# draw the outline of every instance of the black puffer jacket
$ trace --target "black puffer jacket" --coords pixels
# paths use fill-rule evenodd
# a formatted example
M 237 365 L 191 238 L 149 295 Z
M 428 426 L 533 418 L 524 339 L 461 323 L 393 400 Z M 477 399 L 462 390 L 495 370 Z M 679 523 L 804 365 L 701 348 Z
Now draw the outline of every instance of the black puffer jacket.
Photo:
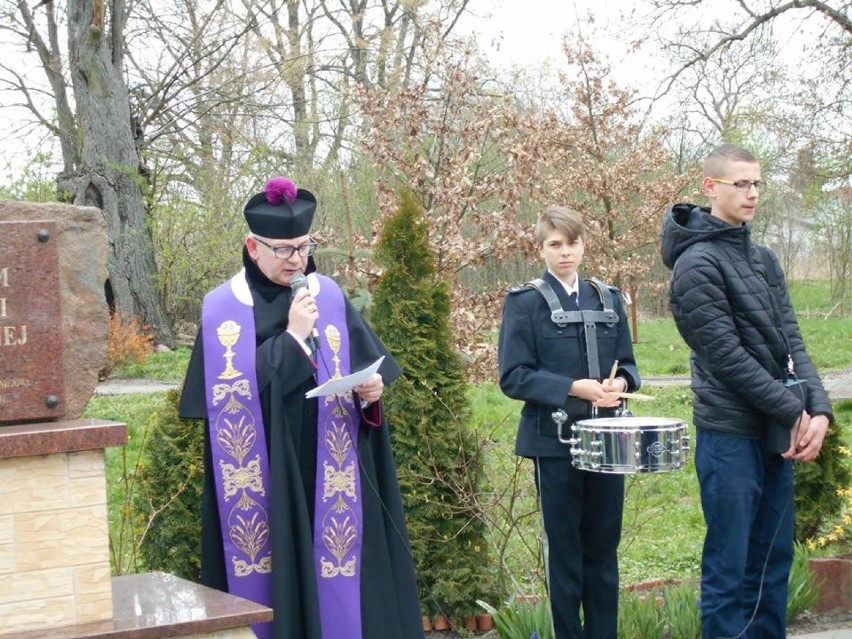
M 788 349 L 775 317 L 783 317 L 797 376 L 808 382 L 807 409 L 810 415 L 825 414 L 832 420 L 831 405 L 805 348 L 788 294 L 783 273 L 774 253 L 751 243 L 749 224 L 736 227 L 712 216 L 707 208 L 686 204 L 675 204 L 667 213 L 663 222 L 661 249 L 664 264 L 673 271 L 670 288 L 670 306 L 679 331 L 691 349 L 692 388 L 694 395 L 694 420 L 697 427 L 756 438 L 762 437 L 768 417 L 792 429 L 803 408 L 800 398 L 780 381 L 785 375 Z M 765 251 L 779 283 L 775 307 L 761 252 Z

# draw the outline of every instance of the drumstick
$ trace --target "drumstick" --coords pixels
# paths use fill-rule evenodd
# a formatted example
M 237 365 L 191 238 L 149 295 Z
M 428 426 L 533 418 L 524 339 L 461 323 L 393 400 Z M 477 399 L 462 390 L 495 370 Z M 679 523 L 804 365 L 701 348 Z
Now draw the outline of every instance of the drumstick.
M 641 400 L 645 401 L 657 399 L 653 396 L 648 395 L 639 393 L 634 393 L 624 392 L 622 393 L 617 393 L 617 396 L 621 398 Z
M 615 360 L 612 367 L 608 380 L 610 384 L 611 385 L 614 380 L 617 370 L 619 362 L 618 360 Z

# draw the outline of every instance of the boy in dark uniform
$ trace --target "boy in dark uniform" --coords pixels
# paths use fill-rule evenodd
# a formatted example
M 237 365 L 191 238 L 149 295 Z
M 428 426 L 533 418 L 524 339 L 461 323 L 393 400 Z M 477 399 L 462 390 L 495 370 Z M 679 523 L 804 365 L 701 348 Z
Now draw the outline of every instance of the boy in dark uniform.
M 506 297 L 499 339 L 499 368 L 501 389 L 509 397 L 523 401 L 515 453 L 533 460 L 543 523 L 545 563 L 555 639 L 617 639 L 618 576 L 617 548 L 620 540 L 624 490 L 623 476 L 591 472 L 573 467 L 569 444 L 561 442 L 553 413 L 561 408 L 567 415 L 563 431 L 570 434 L 570 423 L 595 416 L 612 416 L 621 401 L 617 393 L 636 390 L 641 382 L 635 363 L 629 326 L 616 289 L 609 289 L 615 315 L 587 330 L 582 322 L 555 324 L 542 288 L 551 289 L 564 311 L 602 311 L 604 306 L 598 289 L 578 274 L 584 254 L 584 227 L 580 215 L 566 207 L 550 207 L 539 216 L 534 235 L 546 268 L 538 286 L 513 290 Z M 615 379 L 608 380 L 615 360 L 618 364 Z

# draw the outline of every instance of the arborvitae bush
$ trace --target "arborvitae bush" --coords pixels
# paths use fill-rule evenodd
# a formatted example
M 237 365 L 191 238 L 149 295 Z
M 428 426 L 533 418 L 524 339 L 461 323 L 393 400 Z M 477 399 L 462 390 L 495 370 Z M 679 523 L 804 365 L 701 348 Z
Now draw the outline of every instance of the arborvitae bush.
M 803 543 L 812 540 L 822 532 L 826 525 L 834 522 L 846 505 L 846 497 L 839 491 L 849 486 L 852 479 L 849 463 L 850 452 L 845 445 L 846 436 L 843 431 L 849 424 L 849 419 L 852 414 L 852 402 L 836 402 L 833 406 L 836 421 L 828 430 L 820 453 L 816 460 L 806 463 L 796 463 L 795 468 L 795 534 L 796 540 Z
M 166 572 L 198 582 L 200 574 L 200 539 L 201 535 L 200 508 L 203 479 L 203 450 L 204 420 L 185 420 L 178 417 L 179 390 L 172 390 L 167 393 L 160 411 L 152 416 L 149 426 L 145 456 L 134 497 L 135 509 L 149 523 L 139 548 L 141 562 L 148 570 Z
M 385 223 L 376 250 L 376 261 L 385 269 L 373 297 L 372 324 L 404 371 L 383 398 L 399 475 L 411 543 L 420 584 L 421 604 L 425 612 L 459 615 L 476 613 L 476 599 L 492 599 L 494 580 L 484 521 L 476 501 L 483 479 L 482 448 L 470 426 L 469 388 L 461 360 L 451 345 L 449 292 L 447 283 L 436 274 L 420 207 L 410 194 L 403 194 L 399 211 Z

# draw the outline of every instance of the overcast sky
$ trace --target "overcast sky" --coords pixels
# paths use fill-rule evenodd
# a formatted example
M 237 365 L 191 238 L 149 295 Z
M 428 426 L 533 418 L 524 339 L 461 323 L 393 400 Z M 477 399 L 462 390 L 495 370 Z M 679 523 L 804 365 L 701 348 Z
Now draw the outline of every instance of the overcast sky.
M 579 31 L 591 40 L 596 51 L 605 53 L 616 80 L 623 86 L 638 89 L 645 96 L 654 94 L 667 69 L 660 53 L 651 42 L 639 53 L 627 51 L 633 14 L 641 3 L 634 0 L 471 0 L 468 13 L 460 22 L 458 28 L 461 33 L 476 33 L 479 46 L 494 66 L 506 68 L 537 68 L 549 60 L 558 67 L 563 64 L 562 41 L 565 34 Z M 0 112 L 0 141 L 6 148 L 6 156 L 24 151 L 16 135 L 20 127 L 18 118 L 31 119 L 24 112 L 5 109 Z M 777 22 L 779 30 L 786 23 L 790 35 L 786 49 L 790 55 L 801 55 L 802 35 L 794 36 L 802 27 L 798 20 L 786 16 Z M 719 15 L 729 15 L 731 0 L 714 0 L 713 9 Z M 0 92 L 0 104 L 19 100 L 20 96 Z M 695 21 L 706 21 L 706 14 L 695 14 Z M 590 14 L 594 16 L 594 28 L 586 22 Z M 804 18 L 804 12 L 791 12 Z M 806 26 L 813 25 L 815 21 L 809 21 Z M 4 169 L 0 161 L 0 173 Z
M 563 62 L 562 42 L 566 33 L 581 33 L 590 40 L 596 51 L 606 55 L 614 77 L 621 84 L 638 90 L 645 95 L 652 95 L 671 69 L 652 34 L 666 35 L 658 30 L 699 27 L 708 29 L 712 19 L 743 16 L 742 9 L 734 0 L 718 0 L 691 8 L 685 5 L 678 11 L 676 24 L 673 18 L 656 24 L 653 28 L 640 26 L 639 21 L 648 10 L 648 4 L 634 0 L 491 0 L 472 0 L 470 14 L 459 25 L 462 32 L 474 31 L 479 35 L 478 43 L 493 64 L 504 66 L 534 67 L 549 59 L 558 66 Z M 814 60 L 802 48 L 818 36 L 825 23 L 806 9 L 784 13 L 771 22 L 777 41 L 784 44 L 780 52 L 781 59 L 794 70 L 800 70 Z M 640 51 L 628 50 L 631 40 L 640 32 L 647 39 Z M 589 16 L 594 17 L 594 26 L 588 23 Z
M 557 65 L 563 61 L 562 42 L 565 34 L 580 32 L 593 41 L 596 50 L 605 52 L 617 78 L 636 80 L 637 72 L 652 74 L 650 66 L 655 63 L 650 53 L 637 57 L 626 53 L 629 40 L 627 32 L 637 5 L 636 0 L 494 0 L 490 3 L 479 0 L 460 24 L 462 32 L 475 31 L 478 36 L 478 44 L 488 55 L 490 61 L 499 66 L 535 67 L 549 60 Z M 590 15 L 594 17 L 595 26 L 590 26 L 587 21 Z

